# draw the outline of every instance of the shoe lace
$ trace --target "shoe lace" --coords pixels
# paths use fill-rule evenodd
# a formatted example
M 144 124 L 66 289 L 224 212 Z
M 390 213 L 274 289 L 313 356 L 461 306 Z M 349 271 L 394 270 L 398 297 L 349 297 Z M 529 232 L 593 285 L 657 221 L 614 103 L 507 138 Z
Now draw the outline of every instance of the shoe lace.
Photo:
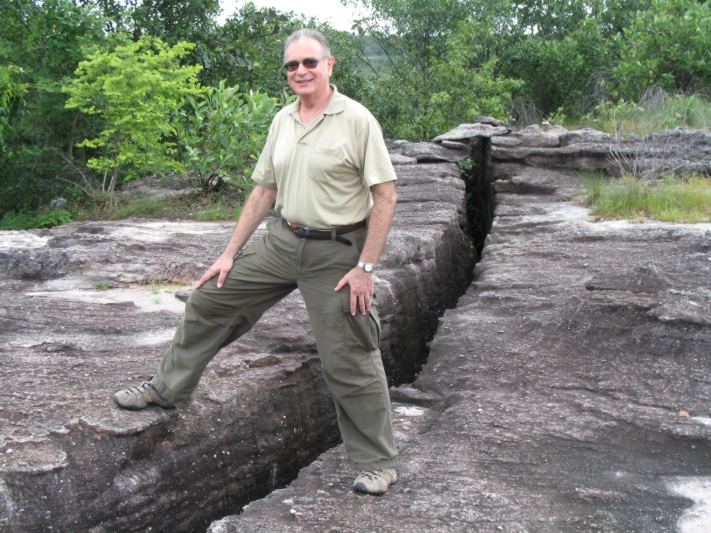
M 141 393 L 148 391 L 153 388 L 153 384 L 148 381 L 146 381 L 142 383 L 137 387 L 136 386 L 136 390 Z
M 378 477 L 379 477 L 380 471 L 381 470 L 376 470 L 374 471 L 365 471 L 360 474 L 365 477 L 366 477 L 370 480 L 372 480 Z

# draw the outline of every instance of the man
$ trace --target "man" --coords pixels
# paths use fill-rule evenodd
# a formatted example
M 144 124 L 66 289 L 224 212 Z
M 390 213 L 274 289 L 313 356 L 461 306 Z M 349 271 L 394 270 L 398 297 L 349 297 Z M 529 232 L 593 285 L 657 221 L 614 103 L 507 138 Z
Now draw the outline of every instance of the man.
M 339 93 L 329 81 L 335 61 L 325 37 L 317 31 L 305 29 L 294 32 L 285 43 L 285 65 L 289 84 L 299 99 L 279 112 L 271 124 L 267 140 L 252 177 L 256 184 L 248 199 L 225 251 L 200 279 L 187 304 L 185 315 L 155 377 L 141 385 L 120 391 L 112 398 L 121 408 L 140 409 L 153 404 L 166 408 L 187 407 L 196 394 L 199 377 L 218 350 L 245 334 L 267 309 L 298 287 L 306 305 L 319 352 L 324 377 L 334 396 L 339 426 L 351 466 L 358 472 L 353 489 L 380 496 L 398 479 L 395 469 L 397 452 L 393 440 L 388 387 L 378 346 L 380 326 L 374 298 L 374 269 L 385 243 L 396 205 L 395 175 L 377 122 L 364 107 Z M 282 219 L 269 221 L 267 237 L 242 248 L 274 203 Z

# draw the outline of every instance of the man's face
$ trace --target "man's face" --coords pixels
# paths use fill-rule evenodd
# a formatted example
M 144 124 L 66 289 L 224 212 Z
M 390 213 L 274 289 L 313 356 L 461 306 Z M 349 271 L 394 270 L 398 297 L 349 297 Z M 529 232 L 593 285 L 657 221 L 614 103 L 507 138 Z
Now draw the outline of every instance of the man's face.
M 299 67 L 293 72 L 287 72 L 288 82 L 294 92 L 301 98 L 317 98 L 329 91 L 329 82 L 335 58 L 331 57 L 327 59 L 323 58 L 324 53 L 321 45 L 317 40 L 310 38 L 302 38 L 290 44 L 285 53 L 285 63 L 292 61 L 299 61 Z M 302 64 L 305 58 L 313 58 L 319 61 L 314 68 L 307 68 Z

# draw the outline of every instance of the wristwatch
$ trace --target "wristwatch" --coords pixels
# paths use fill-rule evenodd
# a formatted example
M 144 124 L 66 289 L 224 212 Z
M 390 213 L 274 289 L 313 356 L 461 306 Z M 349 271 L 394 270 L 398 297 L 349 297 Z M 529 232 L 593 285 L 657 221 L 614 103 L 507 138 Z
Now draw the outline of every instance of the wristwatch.
M 363 263 L 362 261 L 358 261 L 357 266 L 361 268 L 366 272 L 368 273 L 372 273 L 375 266 L 371 263 Z

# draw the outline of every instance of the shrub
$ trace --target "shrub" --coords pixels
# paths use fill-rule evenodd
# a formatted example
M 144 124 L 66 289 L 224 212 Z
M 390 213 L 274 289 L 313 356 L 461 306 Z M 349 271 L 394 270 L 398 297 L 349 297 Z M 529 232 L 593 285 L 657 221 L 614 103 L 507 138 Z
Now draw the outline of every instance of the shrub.
M 73 216 L 71 212 L 63 209 L 58 210 L 45 213 L 31 213 L 23 212 L 17 213 L 10 211 L 5 214 L 0 222 L 0 230 L 22 230 L 38 228 L 48 228 L 73 222 Z
M 215 188 L 223 181 L 245 190 L 248 186 L 247 180 L 261 151 L 269 125 L 280 106 L 290 100 L 284 99 L 280 102 L 264 93 L 238 93 L 238 87 L 227 87 L 222 80 L 218 87 L 207 87 L 203 99 L 189 98 L 186 106 L 181 110 L 179 119 L 175 124 L 177 135 L 179 155 L 186 178 L 193 185 L 204 189 Z

